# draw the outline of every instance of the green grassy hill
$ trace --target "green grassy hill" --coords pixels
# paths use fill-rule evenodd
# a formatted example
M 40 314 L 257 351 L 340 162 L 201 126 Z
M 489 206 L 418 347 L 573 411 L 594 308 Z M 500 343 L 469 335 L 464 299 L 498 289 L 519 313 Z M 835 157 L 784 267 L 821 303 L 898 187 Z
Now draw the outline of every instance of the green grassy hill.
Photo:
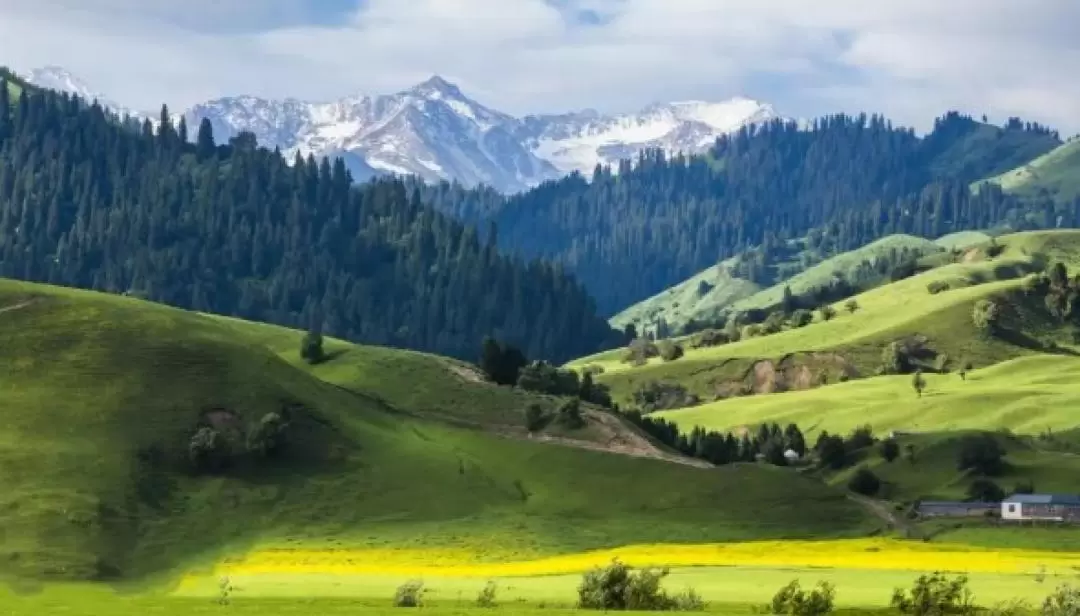
M 987 240 L 988 236 L 975 232 L 965 232 L 944 237 L 938 242 L 903 234 L 888 236 L 857 249 L 824 259 L 810 251 L 798 248 L 804 241 L 793 242 L 790 257 L 772 267 L 778 271 L 797 272 L 793 275 L 780 275 L 776 284 L 764 288 L 733 274 L 740 258 L 733 258 L 707 269 L 659 294 L 631 306 L 610 319 L 611 326 L 621 329 L 632 323 L 641 331 L 649 330 L 662 318 L 675 332 L 692 321 L 710 322 L 725 314 L 758 308 L 767 309 L 776 306 L 781 300 L 785 286 L 790 286 L 793 293 L 802 294 L 816 288 L 826 286 L 838 275 L 853 284 L 865 287 L 879 283 L 885 276 L 873 270 L 876 261 L 891 254 L 907 251 L 917 256 L 929 255 Z
M 1045 191 L 1059 202 L 1070 203 L 1080 196 L 1080 139 L 1074 139 L 1049 152 L 1009 171 L 976 183 L 972 188 L 977 190 L 980 185 L 989 182 L 999 184 L 1005 192 L 1023 196 L 1035 196 Z
M 699 349 L 688 348 L 684 357 L 670 363 L 654 358 L 639 368 L 622 361 L 626 351 L 616 350 L 571 362 L 573 367 L 597 366 L 605 370 L 598 380 L 611 386 L 616 399 L 626 403 L 635 389 L 650 381 L 680 383 L 705 401 L 749 387 L 756 393 L 789 389 L 802 389 L 815 384 L 822 373 L 834 384 L 842 372 L 848 379 L 871 376 L 880 364 L 881 349 L 892 341 L 917 338 L 931 355 L 946 355 L 955 362 L 965 359 L 980 367 L 1039 352 L 1042 342 L 1051 337 L 1061 341 L 1063 334 L 1042 308 L 1025 299 L 1020 291 L 1023 274 L 1044 269 L 1051 260 L 1080 265 L 1080 231 L 1014 233 L 997 239 L 996 246 L 972 247 L 954 257 L 957 261 L 894 283 L 875 288 L 854 297 L 859 307 L 853 314 L 846 309 L 844 300 L 834 305 L 838 316 L 827 322 L 817 319 L 806 327 L 746 339 L 730 344 Z M 971 319 L 974 302 L 987 297 L 995 297 L 1009 306 L 1010 336 L 987 338 L 978 334 Z M 949 285 L 947 291 L 931 294 L 927 287 L 932 283 Z M 787 382 L 776 388 L 778 374 Z M 987 252 L 999 252 L 994 258 L 987 258 Z
M 639 543 L 846 535 L 867 532 L 876 523 L 839 493 L 791 472 L 752 465 L 711 469 L 522 439 L 505 430 L 528 397 L 481 382 L 467 366 L 432 356 L 328 342 L 329 361 L 312 368 L 298 361 L 299 332 L 190 313 L 128 298 L 0 280 L 0 389 L 4 396 L 0 411 L 0 485 L 0 574 L 24 578 L 131 578 L 193 566 L 251 546 L 310 547 L 437 546 L 473 548 L 490 558 L 519 557 Z M 191 437 L 199 423 L 247 431 L 268 413 L 288 412 L 290 420 L 283 459 L 263 460 L 236 455 L 236 464 L 218 476 L 194 476 L 187 461 Z

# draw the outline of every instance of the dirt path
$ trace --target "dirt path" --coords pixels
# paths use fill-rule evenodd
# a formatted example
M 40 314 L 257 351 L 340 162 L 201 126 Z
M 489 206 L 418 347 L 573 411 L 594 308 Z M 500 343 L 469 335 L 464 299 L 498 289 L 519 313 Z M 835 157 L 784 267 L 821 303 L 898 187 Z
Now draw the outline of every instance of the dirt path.
M 0 307 L 0 314 L 17 310 L 27 307 L 31 305 L 36 302 L 36 299 L 30 299 L 8 306 L 4 307 Z
M 850 493 L 848 498 L 861 506 L 868 512 L 883 521 L 890 527 L 902 532 L 908 536 L 919 536 L 920 534 L 917 528 L 907 520 L 899 516 L 897 516 L 888 503 L 878 501 L 868 497 Z

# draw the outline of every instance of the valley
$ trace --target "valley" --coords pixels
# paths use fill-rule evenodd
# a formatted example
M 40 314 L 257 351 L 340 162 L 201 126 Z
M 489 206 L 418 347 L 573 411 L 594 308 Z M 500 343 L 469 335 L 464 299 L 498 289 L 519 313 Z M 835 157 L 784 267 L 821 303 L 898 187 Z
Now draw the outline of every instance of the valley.
M 420 178 L 364 178 L 313 123 L 307 145 L 284 145 L 261 133 L 289 123 L 279 117 L 254 133 L 224 126 L 234 105 L 262 111 L 287 104 L 246 98 L 219 105 L 221 116 L 127 122 L 60 91 L 86 87 L 0 73 L 0 107 L 0 609 L 10 614 L 382 614 L 419 606 L 439 614 L 560 613 L 629 608 L 757 615 L 788 582 L 835 584 L 835 613 L 900 613 L 892 594 L 925 574 L 965 575 L 980 610 L 1031 614 L 1057 586 L 1074 583 L 1080 560 L 1080 525 L 1002 519 L 1001 501 L 1009 496 L 1079 494 L 1080 206 L 1073 189 L 1080 172 L 1073 145 L 1049 128 L 1016 120 L 999 127 L 951 112 L 920 137 L 878 116 L 833 116 L 797 124 L 748 99 L 725 111 L 694 103 L 651 107 L 664 131 L 645 130 L 640 117 L 557 117 L 512 118 L 478 106 L 461 113 L 458 87 L 436 78 L 393 97 L 357 98 L 351 112 L 395 107 L 390 125 L 429 105 L 457 109 L 458 115 L 534 131 L 487 159 L 552 174 L 538 186 L 523 172 L 517 195 Z M 619 561 L 641 575 L 664 568 L 653 589 L 597 599 L 587 585 L 618 575 Z M 961 509 L 988 502 L 980 515 L 931 515 L 939 500 Z M 698 147 L 677 155 L 671 130 Z M 587 158 L 596 175 L 562 174 Z M 604 140 L 621 130 L 637 135 L 618 146 Z M 337 103 L 304 112 L 324 118 Z

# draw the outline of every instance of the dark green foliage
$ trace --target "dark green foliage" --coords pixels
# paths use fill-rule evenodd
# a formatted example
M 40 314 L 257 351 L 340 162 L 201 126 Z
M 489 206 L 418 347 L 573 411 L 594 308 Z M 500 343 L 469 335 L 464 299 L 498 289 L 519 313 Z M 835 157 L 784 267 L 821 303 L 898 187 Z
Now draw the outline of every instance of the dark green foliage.
M 649 359 L 659 355 L 659 350 L 657 345 L 649 339 L 642 337 L 635 340 L 628 345 L 623 361 L 636 365 L 644 364 Z
M 821 317 L 822 321 L 829 321 L 836 316 L 836 310 L 830 305 L 823 305 L 819 310 Z
M 682 357 L 684 353 L 683 347 L 680 345 L 669 340 L 664 340 L 657 344 L 660 357 L 665 361 L 673 361 Z
M 514 385 L 518 383 L 522 368 L 528 363 L 522 352 L 515 347 L 503 344 L 490 337 L 485 337 L 483 341 L 479 366 L 484 373 L 494 382 L 500 385 Z
M 881 457 L 887 462 L 892 463 L 900 454 L 900 448 L 898 443 L 894 438 L 889 438 L 881 441 Z
M 1040 609 L 1040 616 L 1080 616 L 1080 589 L 1070 585 L 1066 584 L 1060 586 L 1050 595 L 1043 602 Z
M 323 347 L 323 336 L 317 331 L 312 330 L 307 332 L 301 342 L 300 356 L 310 364 L 318 364 L 325 360 L 325 353 Z
M 986 433 L 977 434 L 964 436 L 961 440 L 958 455 L 957 468 L 962 471 L 970 471 L 976 474 L 991 476 L 1000 475 L 1005 469 L 1005 452 L 994 436 Z
M 1015 161 L 1018 152 L 1040 154 L 1056 146 L 1055 137 L 1018 128 L 990 128 L 958 114 L 946 115 L 924 140 L 878 116 L 831 116 L 817 120 L 809 131 L 782 120 L 723 136 L 706 156 L 669 155 L 657 150 L 645 151 L 614 169 L 600 167 L 589 182 L 578 173 L 511 198 L 490 216 L 498 226 L 501 245 L 528 256 L 551 255 L 566 264 L 599 300 L 599 309 L 607 315 L 658 292 L 754 245 L 769 253 L 784 249 L 785 238 L 803 237 L 813 230 L 826 230 L 824 245 L 813 246 L 825 255 L 852 249 L 889 234 L 902 232 L 933 238 L 955 230 L 992 227 L 998 220 L 1028 228 L 1046 217 L 1023 218 L 1024 206 L 992 185 L 973 195 L 967 184 Z M 752 258 L 740 263 L 735 274 L 757 283 L 775 283 L 777 273 Z M 1063 219 L 1062 226 L 1076 226 L 1076 213 L 1070 207 L 1056 211 Z M 446 203 L 445 207 L 466 216 L 475 216 L 468 208 Z M 1027 209 L 1043 212 L 1041 203 Z
M 930 575 L 923 575 L 916 579 L 911 589 L 906 591 L 898 588 L 894 592 L 890 605 L 902 613 L 912 616 L 968 616 L 975 613 L 977 609 L 974 602 L 974 598 L 968 586 L 967 576 L 960 576 L 950 579 L 941 573 L 936 572 Z
M 922 374 L 921 370 L 917 370 L 913 375 L 912 382 L 912 387 L 917 392 L 917 396 L 921 398 L 922 394 L 925 389 L 927 384 L 925 379 Z
M 815 588 L 808 592 L 802 589 L 798 580 L 794 580 L 787 585 L 783 587 L 774 595 L 768 608 L 770 613 L 776 615 L 805 616 L 822 616 L 832 612 L 835 595 L 835 589 L 829 582 L 819 582 Z
M 999 502 L 1005 498 L 1004 490 L 992 480 L 981 477 L 973 480 L 969 486 L 966 495 L 969 501 L 984 502 Z
M 272 458 L 281 454 L 287 446 L 288 422 L 280 413 L 266 413 L 248 434 L 248 451 L 261 458 Z
M 851 478 L 848 483 L 848 489 L 855 493 L 867 496 L 873 496 L 877 494 L 881 486 L 881 481 L 871 470 L 865 467 L 860 467 Z
M 594 382 L 591 372 L 585 371 L 581 381 L 577 396 L 582 400 L 586 402 L 607 408 L 613 408 L 613 403 L 608 386 Z
M 853 314 L 855 312 L 859 309 L 859 305 L 857 301 L 853 298 L 845 302 L 845 308 L 848 312 Z
M 291 166 L 277 153 L 257 147 L 247 132 L 211 149 L 207 130 L 191 144 L 179 140 L 178 128 L 167 121 L 155 132 L 150 124 L 124 124 L 101 109 L 65 95 L 33 89 L 20 98 L 12 113 L 4 111 L 5 135 L 0 141 L 0 276 L 119 293 L 128 292 L 170 305 L 302 328 L 318 321 L 324 334 L 360 342 L 419 349 L 471 360 L 476 342 L 491 332 L 533 355 L 560 361 L 615 345 L 620 338 L 595 311 L 594 301 L 559 265 L 525 261 L 500 254 L 493 241 L 482 242 L 476 230 L 435 211 L 401 180 L 386 179 L 354 186 L 343 162 L 296 157 Z
M 822 467 L 838 470 L 843 468 L 849 464 L 849 453 L 848 448 L 843 438 L 838 435 L 830 435 L 826 432 L 821 432 L 815 445 L 814 449 L 818 457 L 819 463 Z
M 1031 494 L 1035 493 L 1035 488 L 1034 483 L 1030 480 L 1023 480 L 1015 483 L 1012 494 Z
M 663 579 L 669 574 L 669 570 L 651 568 L 635 570 L 616 559 L 606 567 L 590 570 L 583 577 L 578 589 L 578 608 L 585 609 L 611 611 L 701 611 L 706 606 L 699 596 L 691 590 L 681 595 L 671 596 L 661 586 Z
M 885 346 L 882 351 L 881 362 L 882 362 L 881 369 L 884 374 L 904 374 L 910 371 L 912 366 L 909 352 L 905 345 L 900 342 L 892 342 Z
M 538 432 L 548 425 L 552 417 L 538 404 L 532 403 L 527 406 L 524 413 L 524 421 L 526 429 L 530 432 Z
M 806 309 L 800 309 L 793 311 L 790 321 L 791 327 L 800 328 L 810 324 L 813 320 L 813 316 L 812 312 Z
M 764 460 L 769 464 L 777 466 L 787 466 L 787 460 L 784 455 L 785 451 L 783 442 L 775 440 L 768 441 L 764 449 Z
M 937 294 L 948 290 L 950 287 L 949 282 L 938 280 L 933 281 L 927 285 L 927 289 L 930 294 Z
M 700 399 L 695 395 L 691 393 L 683 386 L 676 383 L 649 381 L 634 391 L 632 399 L 635 407 L 646 413 L 662 410 L 669 410 L 694 406 L 700 403 Z
M 803 434 L 795 424 L 789 424 L 783 431 L 778 424 L 762 424 L 753 437 L 745 433 L 740 439 L 731 433 L 722 433 L 715 431 L 707 431 L 699 427 L 694 428 L 689 434 L 681 434 L 675 424 L 666 420 L 642 415 L 640 411 L 619 413 L 655 439 L 687 456 L 698 458 L 715 465 L 722 465 L 737 462 L 754 462 L 759 454 L 763 454 L 769 463 L 768 451 L 779 449 L 779 457 L 774 453 L 771 461 L 785 466 L 789 463 L 784 455 L 789 448 L 802 457 L 806 452 L 806 444 Z
M 562 369 L 543 361 L 534 361 L 520 370 L 517 386 L 528 391 L 561 396 L 578 396 L 583 390 L 576 370 Z M 589 376 L 590 384 L 593 379 Z
M 207 426 L 199 427 L 190 440 L 188 450 L 189 460 L 194 470 L 201 472 L 213 473 L 221 470 L 228 465 L 231 451 L 227 438 L 217 430 Z
M 565 428 L 572 430 L 576 430 L 585 427 L 586 423 L 582 413 L 579 400 L 576 397 L 563 402 L 556 413 L 555 418 L 556 423 Z
M 728 331 L 721 331 L 714 329 L 706 329 L 701 331 L 693 337 L 692 344 L 693 348 L 704 348 L 722 345 L 732 342 Z
M 973 323 L 977 329 L 985 334 L 990 335 L 996 333 L 999 325 L 1000 313 L 1000 309 L 998 305 L 995 301 L 987 299 L 981 299 L 975 303 L 973 311 Z
M 477 607 L 484 608 L 493 608 L 497 607 L 497 584 L 493 581 L 488 581 L 478 595 L 475 603 Z
M 415 608 L 419 608 L 423 606 L 423 596 L 427 590 L 422 582 L 413 580 L 405 583 L 397 588 L 394 596 L 393 603 L 394 607 Z
M 847 439 L 846 443 L 849 449 L 853 451 L 870 447 L 875 444 L 877 440 L 873 433 L 872 427 L 868 425 L 864 425 L 854 429 Z

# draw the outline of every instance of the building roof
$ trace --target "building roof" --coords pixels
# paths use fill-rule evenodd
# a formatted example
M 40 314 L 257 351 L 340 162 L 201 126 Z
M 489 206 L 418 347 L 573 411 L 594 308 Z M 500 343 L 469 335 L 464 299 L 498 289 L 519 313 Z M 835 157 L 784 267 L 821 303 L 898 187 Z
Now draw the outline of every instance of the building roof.
M 1034 504 L 1045 504 L 1076 505 L 1080 506 L 1080 496 L 1075 495 L 1053 494 L 1015 494 L 1002 501 L 1009 503 Z
M 999 503 L 995 502 L 982 502 L 960 501 L 920 501 L 918 507 L 947 508 L 961 508 L 965 509 L 976 508 L 989 508 L 998 507 Z

